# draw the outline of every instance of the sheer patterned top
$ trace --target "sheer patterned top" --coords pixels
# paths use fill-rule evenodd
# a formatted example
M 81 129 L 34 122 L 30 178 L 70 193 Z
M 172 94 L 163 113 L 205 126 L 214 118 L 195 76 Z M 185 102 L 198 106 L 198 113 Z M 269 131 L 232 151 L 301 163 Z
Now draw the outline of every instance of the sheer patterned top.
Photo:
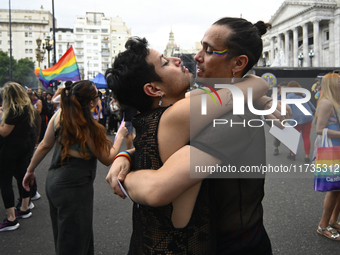
M 159 207 L 151 207 L 134 203 L 133 208 L 133 232 L 131 238 L 129 254 L 143 254 L 147 255 L 156 254 L 214 254 L 214 246 L 213 226 L 211 223 L 213 217 L 210 211 L 210 201 L 209 196 L 210 194 L 209 183 L 203 180 L 196 202 L 194 209 L 188 224 L 183 228 L 175 228 L 172 223 L 171 218 L 173 207 L 171 203 L 165 206 Z M 134 141 L 134 145 L 136 149 L 134 159 L 132 166 L 133 170 L 146 169 L 159 169 L 163 164 L 160 158 L 158 147 L 158 139 L 157 134 L 159 122 L 162 115 L 167 108 L 162 107 L 138 115 L 131 121 L 136 130 L 136 137 Z

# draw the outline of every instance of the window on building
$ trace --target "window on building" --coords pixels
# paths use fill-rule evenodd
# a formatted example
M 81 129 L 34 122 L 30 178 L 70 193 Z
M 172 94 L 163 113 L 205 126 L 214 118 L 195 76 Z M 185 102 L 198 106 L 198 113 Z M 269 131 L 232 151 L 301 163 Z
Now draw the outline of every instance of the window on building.
M 76 47 L 80 48 L 81 46 L 82 48 L 82 43 L 81 42 L 77 42 L 76 45 Z
M 25 41 L 25 45 L 28 45 L 30 43 L 27 41 Z
M 89 46 L 92 46 L 92 43 L 89 42 L 85 45 Z
M 71 35 L 67 35 L 68 40 L 70 37 L 71 39 Z
M 28 16 L 24 16 L 24 19 L 27 20 L 28 18 Z
M 58 35 L 58 40 L 62 40 L 62 35 Z
M 24 25 L 24 28 L 27 29 L 30 27 L 28 25 Z
M 98 57 L 94 57 L 93 60 L 98 60 Z
M 118 38 L 115 36 L 113 36 L 112 39 L 115 40 Z
M 2 41 L 0 39 L 0 45 L 2 45 Z
M 29 32 L 28 35 L 30 37 L 32 37 L 32 32 Z
M 10 45 L 10 41 L 8 41 L 8 45 Z
M 25 37 L 28 37 L 28 32 L 25 32 Z
M 92 51 L 97 54 L 99 51 L 97 50 Z
M 43 17 L 43 20 L 45 20 L 45 17 Z
M 98 63 L 94 63 L 94 67 L 98 67 L 99 66 Z
M 315 38 L 311 37 L 309 38 L 308 39 L 308 45 L 313 45 L 314 44 L 314 40 L 313 39 Z
M 25 53 L 29 53 L 29 49 L 25 49 Z
M 87 53 L 92 53 L 92 51 L 93 50 L 89 49 L 88 48 Z
M 112 30 L 112 33 L 117 33 L 117 31 L 116 30 Z
M 101 32 L 104 33 L 108 33 L 108 29 L 102 29 Z
M 325 31 L 325 41 L 329 41 L 329 31 Z
M 98 46 L 98 43 L 93 43 L 93 46 Z
M 78 39 L 82 39 L 82 35 L 77 35 L 76 38 Z
M 93 36 L 93 39 L 98 39 L 98 36 Z
M 29 41 L 29 45 L 32 45 L 32 41 Z
M 28 19 L 31 20 L 32 20 L 32 16 L 28 16 Z
M 83 28 L 76 28 L 76 32 L 83 32 Z
M 29 57 L 29 60 L 32 61 L 33 61 L 33 57 Z
M 87 35 L 86 37 L 87 39 L 91 39 L 92 38 L 91 35 Z
M 29 53 L 33 53 L 33 49 L 29 49 Z

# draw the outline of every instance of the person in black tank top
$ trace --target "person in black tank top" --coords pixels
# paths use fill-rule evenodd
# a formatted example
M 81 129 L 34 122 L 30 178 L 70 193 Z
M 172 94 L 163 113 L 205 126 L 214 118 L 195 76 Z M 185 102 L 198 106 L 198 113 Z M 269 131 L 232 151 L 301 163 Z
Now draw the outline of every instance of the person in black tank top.
M 117 138 L 114 144 L 107 138 L 105 128 L 93 118 L 91 111 L 98 103 L 98 90 L 93 82 L 85 80 L 69 84 L 61 92 L 61 108 L 52 117 L 44 138 L 39 145 L 28 167 L 23 183 L 24 189 L 31 190 L 29 185 L 35 178 L 34 170 L 52 148 L 55 148 L 51 164 L 47 174 L 46 185 L 46 193 L 49 203 L 56 255 L 90 255 L 94 254 L 94 242 L 92 222 L 93 216 L 93 203 L 94 193 L 93 184 L 96 174 L 97 159 L 105 165 L 109 165 L 119 151 L 122 142 L 127 133 L 125 126 L 117 133 Z

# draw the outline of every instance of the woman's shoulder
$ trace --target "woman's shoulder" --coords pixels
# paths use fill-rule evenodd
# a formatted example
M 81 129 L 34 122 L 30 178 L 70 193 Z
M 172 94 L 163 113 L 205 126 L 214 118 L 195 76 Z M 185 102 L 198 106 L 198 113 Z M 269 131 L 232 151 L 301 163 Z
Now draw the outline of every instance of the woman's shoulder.
M 326 98 L 325 98 L 321 100 L 319 100 L 318 105 L 320 107 L 329 108 L 333 108 L 333 106 L 330 100 Z

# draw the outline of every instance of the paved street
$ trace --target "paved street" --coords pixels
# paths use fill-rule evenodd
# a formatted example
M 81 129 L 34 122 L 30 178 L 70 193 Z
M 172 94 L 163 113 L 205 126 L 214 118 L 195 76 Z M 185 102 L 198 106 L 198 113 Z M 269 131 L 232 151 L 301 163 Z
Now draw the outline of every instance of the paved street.
M 299 254 L 317 255 L 322 254 L 334 255 L 339 253 L 340 244 L 318 235 L 316 231 L 322 212 L 324 193 L 313 191 L 313 173 L 307 173 L 297 179 L 287 178 L 278 178 L 278 175 L 268 175 L 266 182 L 266 195 L 264 201 L 264 223 L 272 242 L 274 255 Z M 131 228 L 131 201 L 123 200 L 113 195 L 105 180 L 108 168 L 98 163 L 97 175 L 95 183 L 94 227 L 95 247 L 95 254 L 111 254 L 118 255 L 127 253 Z M 34 202 L 35 206 L 32 217 L 28 219 L 23 219 L 19 221 L 21 225 L 17 231 L 0 232 L 0 255 L 15 255 L 19 254 L 32 255 L 54 255 L 53 241 L 47 201 L 44 189 L 46 174 L 52 156 L 51 152 L 36 170 L 37 180 L 42 198 Z M 267 163 L 274 165 L 287 165 L 293 163 L 286 158 L 289 150 L 281 144 L 279 156 L 273 156 L 273 137 L 266 131 L 267 145 Z M 297 159 L 294 163 L 297 167 L 304 164 L 303 144 L 301 140 Z M 5 219 L 5 211 L 2 203 L 0 203 L 0 213 Z M 315 128 L 313 125 L 311 139 L 313 145 L 315 138 Z

